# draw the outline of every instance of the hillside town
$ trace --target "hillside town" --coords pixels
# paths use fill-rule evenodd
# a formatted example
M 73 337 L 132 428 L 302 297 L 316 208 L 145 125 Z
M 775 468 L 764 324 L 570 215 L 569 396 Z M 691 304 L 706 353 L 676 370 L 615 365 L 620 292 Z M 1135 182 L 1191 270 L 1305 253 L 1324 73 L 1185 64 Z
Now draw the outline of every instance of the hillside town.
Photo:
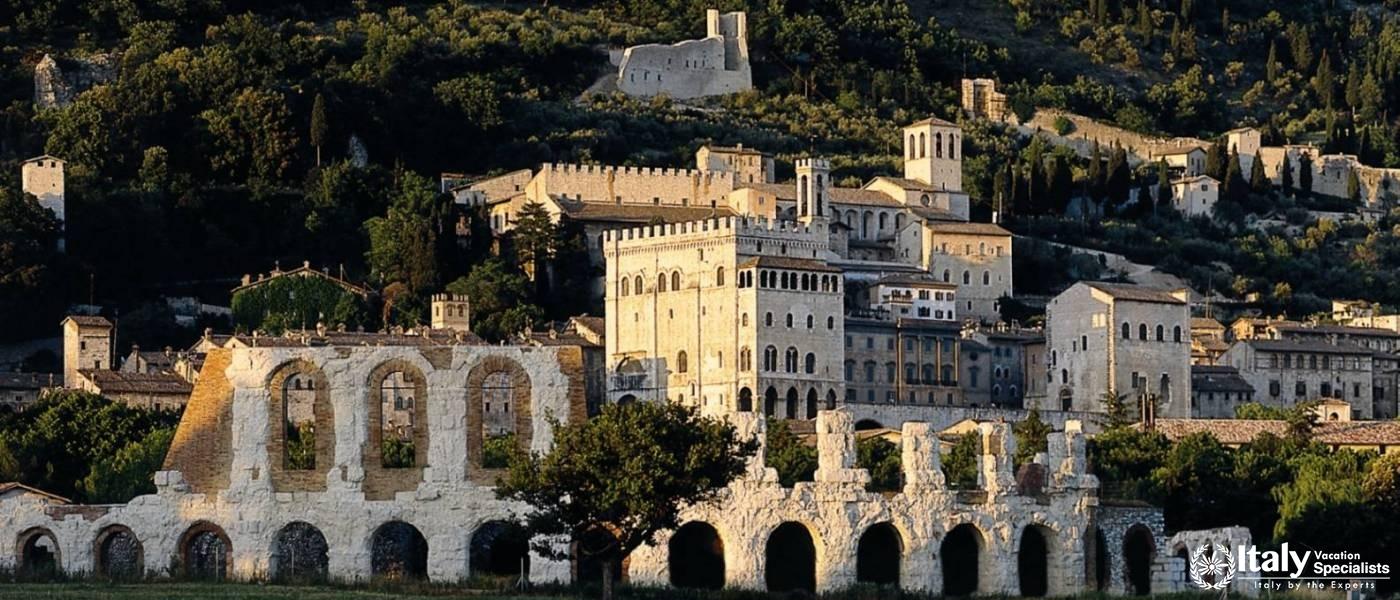
M 179 210 L 214 210 L 171 171 L 187 157 L 143 149 L 137 188 L 99 203 L 91 157 L 50 142 L 1 181 L 0 224 L 7 254 L 33 256 L 63 284 L 31 301 L 58 317 L 0 341 L 0 572 L 35 591 L 71 579 L 360 585 L 426 581 L 486 595 L 551 585 L 570 590 L 727 589 L 820 595 L 869 588 L 873 597 L 1208 593 L 1264 594 L 1271 570 L 1236 568 L 1233 554 L 1307 544 L 1320 551 L 1356 550 L 1367 569 L 1396 568 L 1389 512 L 1400 500 L 1400 308 L 1391 285 L 1368 273 L 1356 285 L 1302 288 L 1296 269 L 1252 270 L 1210 252 L 1233 244 L 1259 262 L 1330 251 L 1384 272 L 1400 193 L 1400 170 L 1316 140 L 1283 143 L 1272 125 L 1249 119 L 1198 137 L 1150 133 L 1025 99 L 1024 84 L 960 76 L 953 105 L 890 113 L 883 156 L 810 141 L 838 127 L 805 115 L 809 141 L 690 135 L 670 155 L 558 153 L 558 160 L 449 160 L 433 178 L 370 164 L 385 143 L 350 126 L 328 142 L 323 96 L 309 102 L 315 166 L 308 170 L 305 216 L 283 205 L 289 186 L 254 177 L 210 188 L 254 195 L 222 218 L 283 220 L 286 231 L 213 237 L 178 251 L 191 221 L 162 215 L 169 253 L 120 259 L 181 264 L 180 279 L 103 271 L 94 258 L 138 241 L 106 212 L 176 195 Z M 574 101 L 675 107 L 674 119 L 737 108 L 721 103 L 762 93 L 749 13 L 704 9 L 702 38 L 606 46 L 607 65 Z M 59 61 L 46 53 L 32 66 L 34 110 L 68 111 L 126 78 L 107 54 Z M 1387 576 L 1323 579 L 1369 599 L 1396 593 Z M 295 238 L 250 273 L 222 252 Z M 487 94 L 456 78 L 430 91 L 465 106 Z M 7 287 L 42 280 L 37 267 L 4 272 Z M 1030 158 L 992 163 L 1000 143 Z M 233 126 L 205 113 L 208 134 Z M 1192 247 L 1160 250 L 1188 231 Z M 239 116 L 257 129 L 255 103 Z M 83 451 L 71 436 L 100 438 Z

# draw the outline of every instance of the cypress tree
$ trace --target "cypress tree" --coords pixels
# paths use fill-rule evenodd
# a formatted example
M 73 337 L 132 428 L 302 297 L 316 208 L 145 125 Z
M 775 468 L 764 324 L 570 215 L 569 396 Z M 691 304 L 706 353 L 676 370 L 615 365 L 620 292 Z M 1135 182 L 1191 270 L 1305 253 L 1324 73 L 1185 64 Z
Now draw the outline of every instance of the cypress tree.
M 1318 96 L 1320 104 L 1329 108 L 1333 106 L 1334 86 L 1335 76 L 1332 71 L 1328 51 L 1324 49 L 1319 60 L 1312 83 L 1314 90 Z
M 1095 140 L 1092 150 L 1087 173 L 1087 184 L 1090 198 L 1097 202 L 1102 197 L 1103 165 L 1101 150 L 1099 143 Z
M 1240 157 L 1237 151 L 1231 151 L 1225 179 L 1223 183 L 1227 197 L 1235 201 L 1241 201 L 1247 196 L 1246 189 L 1246 183 L 1243 178 Z
M 1205 168 L 1205 174 L 1219 181 L 1224 181 L 1227 157 L 1224 144 L 1222 141 L 1217 140 L 1208 147 Z
M 1299 160 L 1299 167 L 1298 186 L 1299 190 L 1305 194 L 1311 194 L 1313 185 L 1312 160 L 1306 155 L 1302 155 Z
M 1346 77 L 1345 100 L 1348 106 L 1354 113 L 1361 104 L 1361 86 L 1363 77 L 1358 66 L 1358 60 L 1351 60 L 1348 65 L 1348 72 Z
M 316 163 L 318 167 L 321 165 L 321 149 L 326 137 L 328 133 L 328 127 L 325 103 L 323 96 L 318 93 L 315 98 L 313 103 L 310 126 L 310 141 L 316 149 Z
M 1290 158 L 1285 154 L 1280 167 L 1280 173 L 1281 181 L 1280 185 L 1282 193 L 1291 194 L 1295 193 L 1294 186 L 1293 169 Z
M 1168 168 L 1164 158 L 1159 163 L 1157 171 L 1157 189 L 1158 195 L 1156 206 L 1170 210 L 1172 206 L 1172 190 L 1168 175 Z
M 1251 170 L 1250 183 L 1251 189 L 1257 194 L 1268 194 L 1272 184 L 1270 180 L 1266 175 L 1264 166 L 1260 155 L 1256 153 L 1253 158 Z
M 1266 78 L 1271 85 L 1276 80 L 1279 74 L 1279 66 L 1276 53 L 1276 40 L 1270 40 L 1269 51 L 1266 62 Z
M 1347 192 L 1348 198 L 1354 202 L 1359 202 L 1361 195 L 1359 176 L 1358 175 L 1356 169 L 1350 169 L 1347 185 Z
M 1140 0 L 1137 9 L 1137 21 L 1136 28 L 1139 35 L 1144 41 L 1144 43 L 1150 43 L 1154 29 L 1149 8 L 1146 0 Z

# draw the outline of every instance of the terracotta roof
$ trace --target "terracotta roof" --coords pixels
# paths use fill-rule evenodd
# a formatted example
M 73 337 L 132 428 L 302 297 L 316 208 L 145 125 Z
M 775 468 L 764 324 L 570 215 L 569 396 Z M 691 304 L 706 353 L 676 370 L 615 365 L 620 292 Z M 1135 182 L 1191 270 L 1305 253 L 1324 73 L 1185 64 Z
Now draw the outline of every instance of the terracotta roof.
M 1186 302 L 1175 296 L 1168 290 L 1132 284 L 1122 284 L 1092 281 L 1094 282 L 1081 282 L 1088 286 L 1108 294 L 1116 299 L 1141 302 L 1173 304 L 1186 304 Z
M 1200 365 L 1192 365 L 1191 370 L 1191 383 L 1193 392 L 1255 392 L 1254 388 L 1240 376 L 1236 368 L 1228 366 Z
M 1158 156 L 1169 156 L 1187 154 L 1197 151 L 1205 152 L 1205 150 L 1198 146 L 1182 146 L 1161 150 L 1154 153 Z
M 876 176 L 874 180 L 888 182 L 906 190 L 911 190 L 933 192 L 948 191 L 933 186 L 927 183 L 913 179 L 901 177 L 885 176 Z
M 723 205 L 713 208 L 706 206 L 677 206 L 567 202 L 561 201 L 561 206 L 570 218 L 581 221 L 632 223 L 645 224 L 657 220 L 668 223 L 687 222 L 711 218 L 734 216 L 733 211 Z
M 914 205 L 908 207 L 910 211 L 928 221 L 939 222 L 964 222 L 964 219 L 948 211 L 934 207 L 927 207 Z
M 64 504 L 70 503 L 72 500 L 17 482 L 0 482 L 0 494 L 4 494 L 13 491 L 23 491 L 43 496 Z
M 955 123 L 935 117 L 928 117 L 905 126 L 905 128 L 926 125 L 933 125 L 955 127 L 959 126 Z
M 1155 428 L 1170 439 L 1176 440 L 1198 432 L 1210 433 L 1223 444 L 1235 445 L 1248 443 L 1262 433 L 1271 433 L 1280 437 L 1288 435 L 1288 423 L 1282 420 L 1198 419 L 1156 419 Z M 1400 422 L 1387 420 L 1383 421 L 1325 421 L 1317 423 L 1313 429 L 1312 436 L 1313 441 L 1328 445 L 1343 446 L 1353 445 L 1364 446 L 1392 445 L 1400 444 Z
M 107 319 L 101 316 L 93 315 L 69 315 L 64 319 L 64 323 L 71 321 L 80 326 L 91 327 L 112 327 L 112 323 Z
M 1320 324 L 1316 325 L 1294 322 L 1281 322 L 1274 325 L 1275 329 L 1281 332 L 1307 334 L 1357 336 L 1400 338 L 1400 332 L 1381 328 Z
M 1190 326 L 1193 331 L 1199 329 L 1215 329 L 1224 330 L 1225 328 L 1223 324 L 1213 318 L 1195 317 L 1190 318 Z
M 136 373 L 94 369 L 83 369 L 78 372 L 93 383 L 101 393 L 138 393 L 176 395 L 188 395 L 193 389 L 192 384 L 180 377 L 169 373 Z
M 7 372 L 0 374 L 0 389 L 17 390 L 34 390 L 52 386 L 56 384 L 61 384 L 61 376 L 49 373 Z
M 1301 341 L 1295 340 L 1250 339 L 1237 342 L 1250 345 L 1256 350 L 1279 352 L 1306 352 L 1327 354 L 1370 355 L 1373 351 L 1351 344 L 1330 344 L 1322 342 Z
M 998 225 L 990 223 L 968 222 L 940 222 L 928 224 L 930 230 L 936 233 L 966 234 L 979 235 L 989 235 L 1011 237 L 1011 233 Z
M 759 267 L 841 273 L 840 269 L 831 266 L 822 261 L 810 259 L 764 255 L 746 258 L 738 264 L 738 268 Z
M 904 204 L 884 193 L 877 191 L 858 188 L 831 187 L 829 191 L 831 202 L 835 204 L 848 204 L 897 208 L 903 208 Z
M 751 189 L 761 193 L 771 195 L 780 200 L 796 200 L 796 185 L 793 181 L 784 183 L 748 183 L 740 185 L 736 190 L 746 189 Z

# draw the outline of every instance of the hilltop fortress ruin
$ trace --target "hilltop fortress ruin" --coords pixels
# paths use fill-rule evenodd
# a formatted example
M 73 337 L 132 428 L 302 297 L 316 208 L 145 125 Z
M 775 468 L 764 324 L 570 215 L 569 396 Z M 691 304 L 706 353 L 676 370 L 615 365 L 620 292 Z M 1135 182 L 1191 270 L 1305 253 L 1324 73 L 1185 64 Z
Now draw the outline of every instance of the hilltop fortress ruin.
M 662 94 L 681 100 L 743 92 L 753 87 L 748 48 L 746 14 L 742 12 L 720 13 L 717 9 L 706 10 L 706 37 L 672 44 L 649 44 L 629 47 L 623 51 L 616 81 L 618 89 L 629 95 L 648 97 Z

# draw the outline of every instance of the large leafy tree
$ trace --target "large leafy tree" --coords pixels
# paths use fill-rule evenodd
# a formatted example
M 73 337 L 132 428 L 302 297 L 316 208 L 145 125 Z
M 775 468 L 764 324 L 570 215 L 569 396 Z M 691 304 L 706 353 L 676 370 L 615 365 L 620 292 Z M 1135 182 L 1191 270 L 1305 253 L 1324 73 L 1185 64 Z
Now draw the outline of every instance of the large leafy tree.
M 431 181 L 414 173 L 399 173 L 398 185 L 385 216 L 372 218 L 364 223 L 371 245 L 365 257 L 374 278 L 385 285 L 396 282 L 404 284 L 411 293 L 418 295 L 430 293 L 441 283 L 447 264 L 448 251 L 452 246 L 451 201 L 446 195 L 438 193 Z
M 470 301 L 472 332 L 490 341 L 502 340 L 543 319 L 543 311 L 531 302 L 531 285 L 527 278 L 503 261 L 493 258 L 475 266 L 468 275 L 457 279 L 447 285 L 447 292 L 467 295 Z
M 742 474 L 747 459 L 757 451 L 756 440 L 741 440 L 735 427 L 719 419 L 699 416 L 695 409 L 667 402 L 607 406 L 599 417 L 581 422 L 564 424 L 552 419 L 554 446 L 547 454 L 514 453 L 506 476 L 497 486 L 498 497 L 524 502 L 532 508 L 525 518 L 527 531 L 536 536 L 563 536 L 576 541 L 579 558 L 597 560 L 603 567 L 603 598 L 612 598 L 612 568 L 639 546 L 653 541 L 659 532 L 679 527 L 679 512 L 685 506 L 714 501 L 729 483 Z M 567 556 L 557 546 L 539 541 L 535 550 L 563 561 Z
M 62 309 L 60 272 L 63 262 L 56 249 L 59 235 L 59 224 L 53 213 L 41 207 L 33 197 L 0 186 L 0 339 L 22 339 L 45 330 L 57 322 Z

